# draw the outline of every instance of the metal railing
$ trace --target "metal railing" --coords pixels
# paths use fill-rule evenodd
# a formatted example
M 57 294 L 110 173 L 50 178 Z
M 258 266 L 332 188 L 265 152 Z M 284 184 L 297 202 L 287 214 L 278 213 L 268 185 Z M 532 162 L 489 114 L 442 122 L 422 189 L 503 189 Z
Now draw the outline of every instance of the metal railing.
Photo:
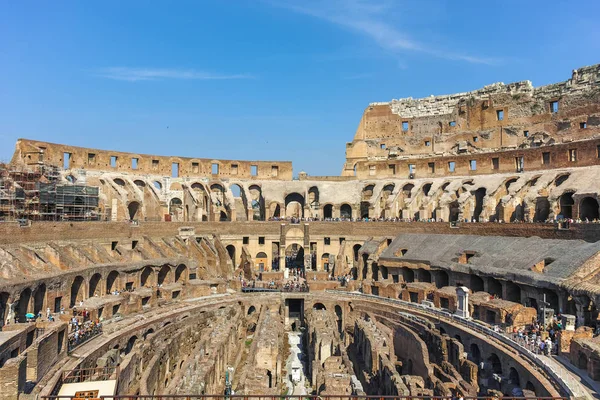
M 475 321 L 463 318 L 444 310 L 429 307 L 421 304 L 408 302 L 403 300 L 387 298 L 375 295 L 330 289 L 329 292 L 357 297 L 370 298 L 402 306 L 406 308 L 411 308 L 423 313 L 432 315 L 440 319 L 450 320 L 456 322 L 485 335 L 491 336 L 514 349 L 527 358 L 540 368 L 559 384 L 565 393 L 571 397 L 587 397 L 587 395 L 575 381 L 570 373 L 563 367 L 556 364 L 551 364 L 520 344 L 503 334 L 495 331 L 484 325 Z
M 63 372 L 62 377 L 62 384 L 71 383 L 89 382 L 96 381 L 102 381 L 111 379 L 111 377 L 117 377 L 119 372 L 119 367 L 118 366 L 114 367 L 105 367 L 82 369 L 77 369 Z

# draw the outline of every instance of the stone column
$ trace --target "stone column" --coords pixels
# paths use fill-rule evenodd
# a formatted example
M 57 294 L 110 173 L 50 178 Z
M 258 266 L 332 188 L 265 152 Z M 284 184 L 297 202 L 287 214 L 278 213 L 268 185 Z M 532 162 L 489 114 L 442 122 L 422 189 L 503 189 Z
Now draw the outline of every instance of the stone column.
M 470 290 L 466 287 L 463 286 L 456 288 L 457 298 L 457 309 L 455 313 L 457 315 L 464 318 L 470 318 L 469 311 L 469 306 L 468 297 Z

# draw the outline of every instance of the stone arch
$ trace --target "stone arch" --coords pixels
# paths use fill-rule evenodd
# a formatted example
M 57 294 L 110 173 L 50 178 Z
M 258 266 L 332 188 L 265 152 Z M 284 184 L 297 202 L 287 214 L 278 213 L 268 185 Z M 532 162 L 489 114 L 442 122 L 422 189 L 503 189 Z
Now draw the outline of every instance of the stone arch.
M 280 218 L 281 216 L 281 207 L 279 203 L 275 202 L 271 202 L 269 206 L 269 210 L 271 218 Z
M 127 184 L 125 182 L 123 179 L 119 178 L 115 178 L 114 180 L 113 178 L 113 182 L 117 185 L 123 187 Z
M 88 297 L 94 297 L 95 295 L 100 296 L 102 295 L 100 285 L 102 277 L 100 273 L 95 273 L 90 279 L 88 287 L 89 288 L 88 293 Z
M 525 384 L 525 389 L 535 393 L 535 388 L 534 384 L 530 381 L 527 381 L 526 386 Z
M 146 340 L 148 336 L 154 333 L 154 329 L 152 328 L 150 328 L 144 332 L 143 335 L 143 339 Z
M 556 177 L 554 181 L 555 186 L 558 187 L 562 185 L 570 176 L 570 174 L 561 174 Z
M 138 187 L 142 189 L 145 188 L 146 185 L 144 181 L 137 179 L 138 180 L 134 180 L 134 184 Z
M 582 351 L 580 351 L 578 355 L 577 364 L 578 368 L 583 370 L 586 371 L 587 371 L 588 365 L 588 358 L 586 354 Z
M 162 285 L 170 283 L 171 267 L 168 265 L 163 265 L 159 271 L 158 276 L 158 281 L 157 281 L 159 285 Z
M 496 374 L 502 375 L 502 364 L 499 357 L 494 353 L 491 353 L 487 360 L 491 367 L 492 372 Z
M 549 217 L 550 209 L 550 204 L 547 197 L 537 197 L 535 204 L 534 222 L 542 222 L 546 221 Z
M 46 305 L 46 284 L 42 283 L 35 290 L 33 294 L 33 313 L 37 315 L 39 312 L 45 311 Z
M 572 213 L 573 204 L 574 206 L 573 192 L 565 192 L 560 196 L 559 201 L 559 205 L 560 209 L 559 211 L 560 215 L 564 218 L 572 218 L 573 214 Z
M 361 196 L 363 201 L 367 201 L 371 199 L 373 195 L 373 193 L 375 186 L 374 184 L 369 184 L 365 186 L 364 187 L 361 194 Z
M 183 221 L 183 203 L 181 199 L 177 197 L 174 197 L 170 200 L 169 205 L 169 213 L 174 220 L 175 221 Z
M 481 291 L 484 291 L 484 282 L 483 280 L 480 276 L 472 274 L 470 276 L 470 288 L 473 293 Z
M 583 220 L 587 220 L 592 221 L 596 220 L 600 217 L 599 212 L 599 206 L 598 202 L 595 198 L 591 197 L 584 197 L 580 203 L 579 212 L 579 218 Z
M 162 185 L 159 181 L 155 181 L 154 180 L 153 185 L 156 189 L 160 191 L 161 189 L 162 191 Z
M 418 271 L 419 275 L 419 281 L 422 282 L 429 282 L 429 284 L 432 280 L 432 277 L 430 271 L 422 268 L 421 267 Z
M 342 204 L 340 208 L 340 217 L 346 219 L 352 219 L 353 215 L 352 214 L 352 209 L 350 205 L 348 204 Z
M 509 189 L 510 186 L 518 180 L 518 178 L 517 177 L 514 177 L 507 179 L 504 184 L 506 192 L 508 193 Z
M 255 313 L 256 312 L 256 308 L 254 306 L 250 306 L 248 309 L 247 314 L 249 316 Z
M 354 261 L 358 262 L 359 260 L 359 251 L 362 246 L 361 244 L 355 244 L 353 247 Z
M 326 310 L 326 308 L 324 304 L 319 302 L 313 304 L 313 310 Z
M 130 337 L 124 350 L 125 355 L 129 354 L 133 349 L 135 345 L 138 338 L 135 334 L 134 336 Z
M 311 207 L 312 208 L 318 207 L 320 203 L 319 204 L 320 198 L 319 200 L 320 195 L 319 190 L 317 186 L 313 186 L 309 188 L 308 193 L 308 203 Z
M 477 189 L 474 194 L 475 198 L 475 206 L 474 210 L 473 217 L 475 221 L 479 221 L 479 219 L 482 213 L 483 209 L 483 202 L 487 192 L 486 188 L 481 187 Z
M 506 294 L 506 300 L 511 301 L 518 303 L 522 303 L 521 294 L 521 290 L 519 286 L 515 283 L 511 281 L 507 281 L 505 282 Z
M 234 245 L 230 244 L 231 245 L 227 245 L 226 248 L 228 254 L 234 266 L 235 266 L 236 262 L 236 249 Z
M 118 286 L 119 272 L 115 270 L 113 270 L 107 275 L 106 282 L 106 293 L 109 294 L 114 291 L 120 289 Z
M 470 351 L 469 355 L 474 363 L 479 364 L 481 361 L 481 352 L 478 345 L 475 343 L 471 343 L 470 347 Z
M 8 301 L 10 296 L 9 293 L 5 292 L 0 292 L 0 327 L 4 326 L 7 316 Z
M 406 267 L 402 267 L 402 274 L 404 282 L 414 282 L 415 277 L 414 270 L 410 268 Z
M 409 184 L 405 184 L 402 189 L 403 193 L 406 198 L 411 198 L 412 192 L 413 187 L 414 189 L 414 184 L 408 183 Z
M 297 243 L 289 244 L 285 250 L 285 262 L 286 268 L 295 268 L 304 269 L 304 247 Z
M 491 295 L 495 295 L 498 297 L 502 298 L 502 283 L 496 279 L 492 277 L 488 277 L 488 293 Z
M 70 307 L 74 307 L 75 306 L 77 301 L 82 300 L 83 300 L 83 293 L 84 280 L 82 276 L 76 276 L 73 280 L 71 286 Z
M 186 265 L 184 264 L 179 264 L 176 269 L 175 272 L 175 282 L 186 281 L 187 281 L 188 277 L 188 269 Z
M 262 188 L 258 185 L 254 184 L 249 186 L 249 190 L 250 200 L 249 198 L 250 206 L 253 211 L 253 220 L 264 221 L 265 217 L 265 201 L 262 192 Z
M 292 192 L 285 197 L 285 201 L 286 217 L 303 218 L 304 216 L 304 207 L 305 201 L 304 196 L 296 192 Z
M 18 318 L 19 322 L 26 322 L 26 318 L 25 315 L 30 312 L 30 305 L 32 294 L 31 288 L 25 288 L 21 293 L 19 297 L 18 304 L 16 310 L 18 314 Z
M 431 189 L 432 185 L 432 183 L 427 183 L 423 185 L 422 190 L 424 196 L 428 196 L 429 193 Z
M 323 253 L 321 257 L 321 264 L 323 267 L 323 271 L 325 271 L 329 272 L 330 268 L 329 263 L 329 253 Z
M 455 334 L 454 338 L 460 343 L 463 344 L 463 342 L 461 336 L 459 334 Z
M 513 367 L 511 367 L 509 373 L 509 379 L 512 384 L 517 386 L 520 387 L 520 381 L 519 374 L 515 368 Z
M 128 204 L 128 207 L 129 219 L 132 220 L 136 219 L 136 217 L 140 208 L 140 203 L 136 201 L 133 201 Z
M 333 218 L 333 205 L 331 204 L 325 204 L 323 208 L 323 218 L 325 219 L 329 219 Z
M 435 275 L 436 279 L 436 285 L 438 288 L 442 288 L 448 286 L 449 284 L 449 276 L 447 272 L 443 270 L 438 270 Z
M 154 284 L 154 270 L 151 266 L 146 266 L 142 271 L 140 279 L 140 283 L 142 287 L 149 286 L 153 286 Z
M 459 220 L 460 208 L 458 201 L 453 201 L 455 202 L 451 202 L 448 206 L 449 212 L 449 222 L 456 222 Z

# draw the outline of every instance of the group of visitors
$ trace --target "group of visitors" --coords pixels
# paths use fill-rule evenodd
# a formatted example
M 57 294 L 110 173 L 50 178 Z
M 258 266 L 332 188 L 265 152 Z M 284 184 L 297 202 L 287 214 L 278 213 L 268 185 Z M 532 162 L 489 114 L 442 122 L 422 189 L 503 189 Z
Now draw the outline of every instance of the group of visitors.
M 563 329 L 561 318 L 560 314 L 554 316 L 550 325 L 546 327 L 538 321 L 524 328 L 519 329 L 515 328 L 513 330 L 513 339 L 522 346 L 537 354 L 550 355 L 558 353 L 557 337 L 557 333 Z
M 82 324 L 79 323 L 76 317 L 74 317 L 71 325 L 73 328 L 71 334 L 69 334 L 68 345 L 69 351 L 81 344 L 94 337 L 102 333 L 102 323 L 98 320 L 85 322 Z

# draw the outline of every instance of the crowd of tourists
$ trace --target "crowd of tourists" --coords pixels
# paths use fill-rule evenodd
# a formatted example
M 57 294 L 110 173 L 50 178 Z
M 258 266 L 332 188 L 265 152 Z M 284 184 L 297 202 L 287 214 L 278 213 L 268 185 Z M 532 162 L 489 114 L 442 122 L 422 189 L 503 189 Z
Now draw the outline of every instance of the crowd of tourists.
M 302 222 L 395 222 L 410 223 L 414 222 L 427 223 L 431 223 L 435 222 L 440 223 L 452 222 L 459 223 L 512 223 L 516 224 L 523 223 L 535 223 L 560 224 L 567 228 L 571 224 L 575 223 L 577 224 L 600 223 L 600 219 L 578 218 L 577 219 L 567 218 L 547 219 L 542 221 L 534 220 L 530 218 L 516 218 L 510 221 L 506 221 L 496 218 L 468 218 L 452 221 L 447 221 L 441 218 L 403 218 L 399 217 L 377 218 L 351 218 L 347 217 L 329 218 L 321 218 L 309 217 L 305 218 L 291 217 L 274 217 L 267 219 L 270 221 L 280 221 L 289 222 L 292 224 L 298 224 Z
M 524 328 L 518 329 L 516 327 L 513 329 L 512 336 L 513 340 L 534 353 L 537 354 L 549 355 L 558 354 L 558 346 L 557 344 L 558 334 L 563 328 L 560 314 L 554 316 L 550 324 L 546 327 L 538 321 Z
M 71 350 L 79 345 L 96 336 L 102 333 L 102 324 L 99 320 L 92 321 L 88 321 L 80 323 L 77 317 L 73 317 L 71 321 L 71 332 L 68 339 L 68 346 L 69 350 Z

